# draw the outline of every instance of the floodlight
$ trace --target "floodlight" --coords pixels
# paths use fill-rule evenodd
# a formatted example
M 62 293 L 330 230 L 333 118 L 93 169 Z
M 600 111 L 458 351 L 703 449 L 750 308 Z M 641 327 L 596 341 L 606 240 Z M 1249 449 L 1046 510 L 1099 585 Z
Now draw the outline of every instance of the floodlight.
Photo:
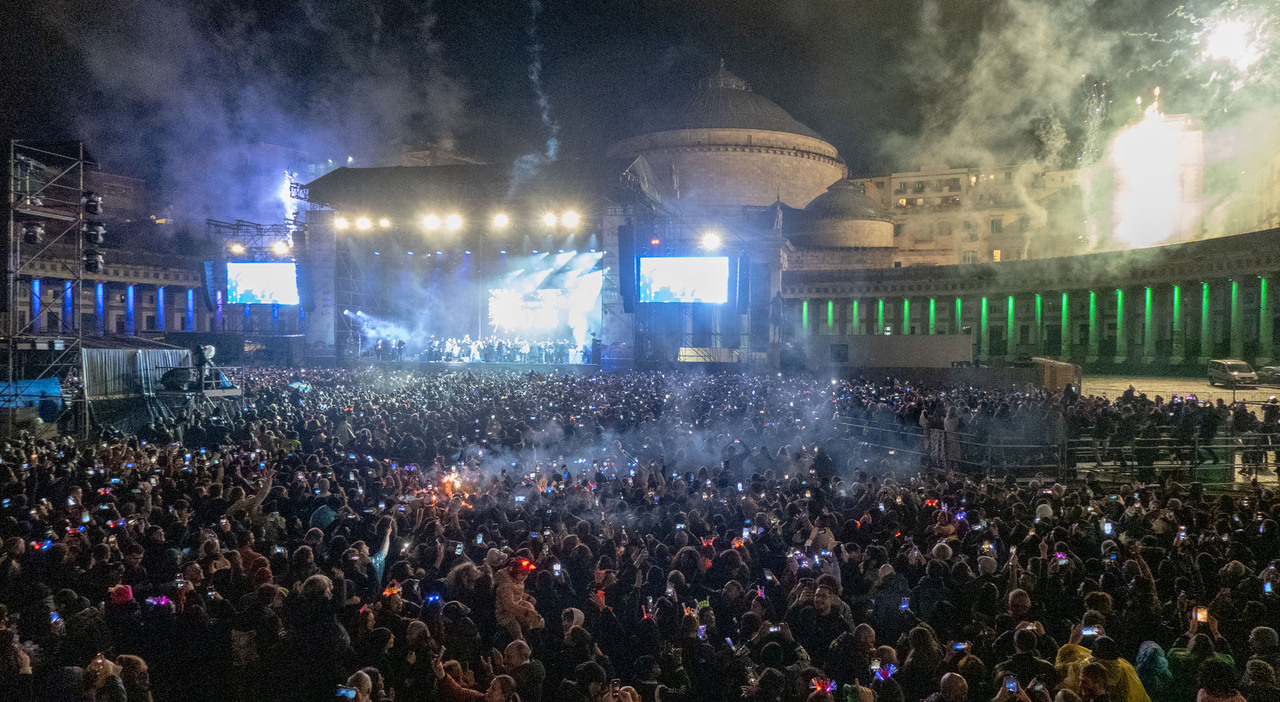
M 348 220 L 342 217 L 339 217 L 334 220 L 334 225 L 336 229 L 346 229 L 350 226 Z
M 279 255 L 284 255 L 288 253 L 290 249 L 288 242 L 282 240 L 275 242 L 272 247 L 273 252 Z
M 557 222 L 557 216 L 553 212 L 548 212 L 543 215 L 542 220 L 545 226 L 550 227 L 554 227 Z
M 389 228 L 391 225 L 391 221 L 387 218 L 384 217 L 379 220 L 379 226 L 383 228 Z
M 701 245 L 703 249 L 711 251 L 718 250 L 723 242 L 720 235 L 714 232 L 706 232 L 701 239 Z
M 447 216 L 444 223 L 449 230 L 459 230 L 462 226 L 462 217 L 458 214 L 454 213 Z
M 357 229 L 363 230 L 367 230 L 371 228 L 372 224 L 371 220 L 367 217 L 361 217 L 356 219 L 355 226 L 356 224 Z
M 580 222 L 580 217 L 578 213 L 574 211 L 565 211 L 560 219 L 561 223 L 566 227 L 571 228 L 576 228 Z
M 234 243 L 229 246 L 231 252 L 235 254 L 243 254 L 246 250 L 243 244 L 239 243 Z
M 424 227 L 429 230 L 436 230 L 440 228 L 441 224 L 441 219 L 436 215 L 432 214 L 426 216 L 424 219 Z
M 505 214 L 498 213 L 500 214 L 495 215 L 493 219 L 493 226 L 496 228 L 505 228 L 510 225 L 509 217 Z

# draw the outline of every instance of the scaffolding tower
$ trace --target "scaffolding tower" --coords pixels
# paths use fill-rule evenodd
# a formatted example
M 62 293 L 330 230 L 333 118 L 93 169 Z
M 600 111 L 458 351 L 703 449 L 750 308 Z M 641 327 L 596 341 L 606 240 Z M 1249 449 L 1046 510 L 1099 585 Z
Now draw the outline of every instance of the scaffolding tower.
M 5 408 L 4 430 L 8 436 L 13 433 L 17 408 L 32 402 L 26 391 L 46 379 L 57 379 L 61 391 L 58 426 L 76 426 L 82 438 L 87 438 L 90 426 L 90 406 L 84 391 L 82 304 L 84 273 L 102 270 L 103 260 L 101 248 L 105 231 L 102 196 L 86 189 L 86 171 L 92 164 L 82 142 L 10 141 L 8 219 L 9 250 L 3 311 L 5 316 L 6 387 L 0 401 Z M 29 292 L 27 309 L 22 303 L 24 289 Z M 58 284 L 46 286 L 42 284 L 45 278 Z

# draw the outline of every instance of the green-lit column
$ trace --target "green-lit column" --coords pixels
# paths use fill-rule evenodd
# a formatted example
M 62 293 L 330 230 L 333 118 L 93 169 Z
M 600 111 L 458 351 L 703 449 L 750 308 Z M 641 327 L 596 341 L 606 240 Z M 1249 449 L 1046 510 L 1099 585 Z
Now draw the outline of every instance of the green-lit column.
M 885 331 L 884 320 L 884 310 L 885 302 L 883 298 L 877 298 L 877 310 L 876 333 L 878 335 L 883 335 Z
M 1127 331 L 1125 325 L 1124 293 L 1122 288 L 1117 288 L 1115 292 L 1116 294 L 1116 321 L 1117 329 L 1115 363 L 1126 363 L 1128 359 L 1128 340 Z
M 856 298 L 852 301 L 851 318 L 851 326 L 850 335 L 861 335 L 861 330 L 859 304 L 859 302 Z
M 930 335 L 936 334 L 936 299 L 930 296 L 928 303 L 928 329 L 927 333 Z
M 911 334 L 910 317 L 910 298 L 904 298 L 902 305 L 902 323 L 901 334 Z
M 954 318 L 955 328 L 954 333 L 959 334 L 963 333 L 962 301 L 961 297 L 957 296 L 955 299 L 955 305 Z
M 1015 296 L 1010 294 L 1007 298 L 1006 327 L 1006 349 L 1005 353 L 1007 357 L 1012 357 L 1016 355 L 1017 343 L 1018 336 L 1015 331 L 1016 324 L 1015 305 Z
M 1259 289 L 1260 297 L 1259 316 L 1259 346 L 1257 362 L 1261 366 L 1268 364 L 1272 361 L 1274 332 L 1273 325 L 1274 321 L 1270 309 L 1268 295 L 1268 278 L 1264 276 L 1259 276 Z
M 1065 291 L 1062 294 L 1061 323 L 1060 344 L 1059 355 L 1064 361 L 1070 359 L 1073 353 L 1073 338 L 1070 311 L 1070 303 L 1069 292 Z
M 1232 359 L 1240 359 L 1243 355 L 1243 318 L 1239 302 L 1239 284 L 1238 280 L 1232 280 L 1230 298 L 1230 352 Z
M 1179 365 L 1184 361 L 1185 343 L 1182 330 L 1181 285 L 1174 284 L 1172 291 L 1172 331 L 1170 365 Z
M 808 336 L 810 332 L 809 324 L 810 304 L 808 300 L 803 300 L 801 307 L 801 318 L 803 334 L 804 336 Z
M 1210 288 L 1208 282 L 1202 282 L 1201 318 L 1200 323 L 1200 354 L 1202 362 L 1207 362 L 1214 353 L 1210 330 L 1211 295 Z
M 1098 360 L 1100 344 L 1100 331 L 1098 323 L 1097 292 L 1090 289 L 1089 294 L 1088 319 L 1089 330 L 1088 343 L 1088 352 L 1086 360 L 1091 363 Z
M 1151 286 L 1145 286 L 1144 291 L 1143 347 L 1143 364 L 1150 364 L 1154 361 L 1155 351 L 1155 331 L 1153 325 L 1153 292 Z
M 978 346 L 978 357 L 980 361 L 987 361 L 989 357 L 989 339 L 988 316 L 988 297 L 982 296 L 980 303 L 980 320 Z
M 829 334 L 834 334 L 835 332 L 834 328 L 835 314 L 835 301 L 829 299 L 827 302 L 826 318 L 827 332 Z
M 1032 333 L 1032 342 L 1035 353 L 1040 354 L 1044 353 L 1042 338 L 1043 321 L 1042 316 L 1042 294 L 1036 293 L 1034 299 L 1034 321 Z

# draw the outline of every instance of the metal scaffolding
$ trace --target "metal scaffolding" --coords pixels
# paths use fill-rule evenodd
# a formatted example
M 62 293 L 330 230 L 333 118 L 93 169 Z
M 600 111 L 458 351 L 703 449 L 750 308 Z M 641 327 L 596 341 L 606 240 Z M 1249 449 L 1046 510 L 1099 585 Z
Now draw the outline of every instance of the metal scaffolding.
M 88 436 L 91 409 L 84 393 L 82 303 L 85 266 L 101 267 L 104 226 L 100 220 L 103 210 L 102 196 L 86 190 L 86 170 L 91 164 L 82 142 L 37 142 L 14 140 L 10 142 L 8 220 L 9 249 L 4 306 L 7 385 L 0 400 L 5 408 L 4 430 L 12 435 L 17 408 L 34 402 L 25 392 L 42 380 L 56 378 L 61 388 L 61 403 L 56 422 L 61 426 L 76 424 L 83 438 Z M 58 283 L 46 289 L 41 280 L 46 277 Z M 24 291 L 28 293 L 26 310 L 22 301 Z

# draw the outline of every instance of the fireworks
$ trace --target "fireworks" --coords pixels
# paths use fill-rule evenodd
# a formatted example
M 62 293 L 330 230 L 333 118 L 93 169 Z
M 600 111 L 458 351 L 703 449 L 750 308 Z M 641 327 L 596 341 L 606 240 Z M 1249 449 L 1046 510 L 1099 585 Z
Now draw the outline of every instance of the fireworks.
M 1202 48 L 1202 56 L 1207 60 L 1228 63 L 1242 74 L 1247 73 L 1260 62 L 1267 52 L 1261 28 L 1262 23 L 1241 18 L 1232 18 L 1214 22 L 1198 36 L 1198 42 Z

